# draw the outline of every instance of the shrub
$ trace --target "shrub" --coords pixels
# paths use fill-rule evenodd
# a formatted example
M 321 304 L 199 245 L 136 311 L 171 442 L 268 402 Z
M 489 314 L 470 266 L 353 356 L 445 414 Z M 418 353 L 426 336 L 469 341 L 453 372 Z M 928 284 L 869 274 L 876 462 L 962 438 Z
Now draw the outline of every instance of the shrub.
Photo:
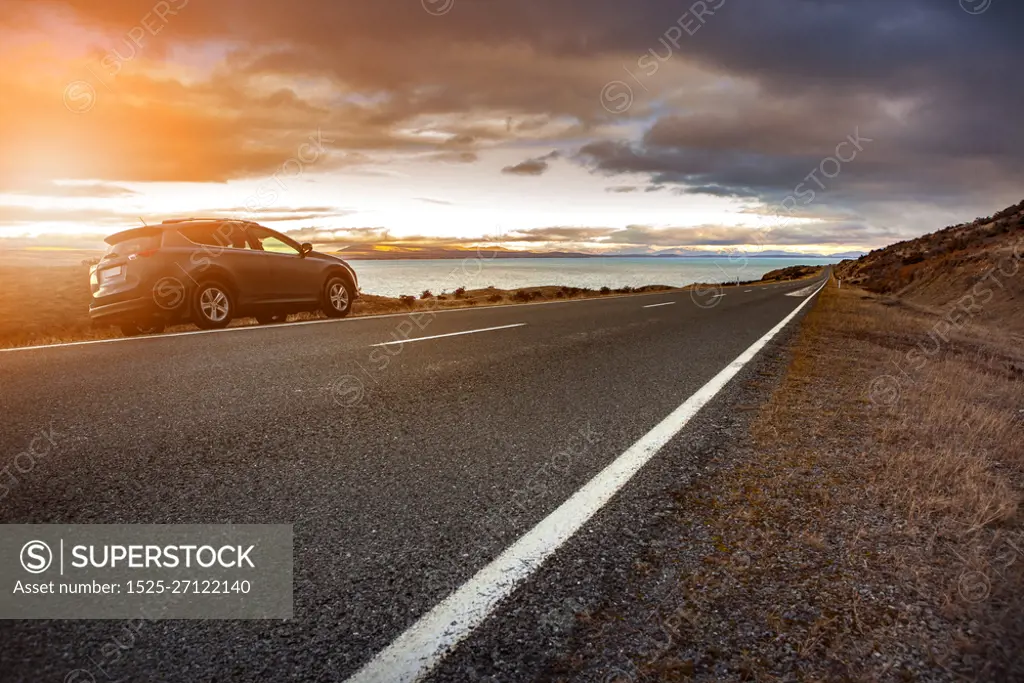
M 465 287 L 458 287 L 454 292 L 455 298 L 460 299 L 465 297 L 466 290 Z
M 425 290 L 420 294 L 420 299 L 426 300 L 431 298 L 434 296 L 431 292 L 430 290 Z
M 442 294 L 437 296 L 437 300 L 447 300 L 448 297 Z
M 607 294 L 611 293 L 611 289 L 609 287 L 605 286 L 600 289 L 600 293 L 603 295 L 607 295 Z
M 416 298 L 411 295 L 401 295 L 399 298 L 401 302 L 407 306 L 411 307 L 415 304 Z
M 558 291 L 556 294 L 556 298 L 561 299 L 565 299 L 566 295 L 564 291 Z
M 531 293 L 520 290 L 513 295 L 513 299 L 517 301 L 525 302 L 529 302 L 532 298 Z
M 499 293 L 495 293 L 488 297 L 488 301 L 494 303 L 501 301 L 503 299 L 503 295 Z

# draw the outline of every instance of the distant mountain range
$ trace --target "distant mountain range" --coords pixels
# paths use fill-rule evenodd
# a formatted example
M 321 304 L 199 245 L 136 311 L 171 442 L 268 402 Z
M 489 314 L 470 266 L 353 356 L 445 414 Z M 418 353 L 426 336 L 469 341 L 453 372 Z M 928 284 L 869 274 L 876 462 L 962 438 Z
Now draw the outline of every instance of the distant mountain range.
M 520 251 L 499 247 L 463 248 L 459 247 L 403 246 L 381 244 L 377 245 L 356 245 L 334 252 L 349 260 L 440 259 L 461 259 L 478 255 L 485 258 L 640 258 L 686 257 L 691 258 L 724 258 L 741 252 L 714 252 L 688 249 L 668 249 L 655 252 L 602 254 L 558 251 L 546 252 Z M 755 252 L 742 252 L 747 258 L 768 258 L 845 259 L 862 257 L 866 252 L 845 252 L 829 255 L 814 253 L 805 253 L 777 250 L 766 250 Z

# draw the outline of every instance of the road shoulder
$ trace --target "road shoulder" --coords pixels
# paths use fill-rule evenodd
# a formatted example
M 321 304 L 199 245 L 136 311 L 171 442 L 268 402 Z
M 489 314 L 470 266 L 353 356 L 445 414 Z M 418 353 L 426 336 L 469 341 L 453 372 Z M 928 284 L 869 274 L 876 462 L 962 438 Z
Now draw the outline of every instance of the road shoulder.
M 643 476 L 494 619 L 447 661 L 434 680 L 471 680 L 477 674 L 515 680 L 770 680 L 799 678 L 841 680 L 1006 680 L 1019 675 L 1022 628 L 1019 591 L 1024 565 L 1018 508 L 1021 453 L 1009 431 L 1020 428 L 1018 358 L 983 331 L 967 330 L 894 390 L 889 368 L 925 337 L 933 320 L 829 288 L 787 344 L 775 344 L 737 381 L 734 390 L 703 411 L 692 430 L 669 445 Z

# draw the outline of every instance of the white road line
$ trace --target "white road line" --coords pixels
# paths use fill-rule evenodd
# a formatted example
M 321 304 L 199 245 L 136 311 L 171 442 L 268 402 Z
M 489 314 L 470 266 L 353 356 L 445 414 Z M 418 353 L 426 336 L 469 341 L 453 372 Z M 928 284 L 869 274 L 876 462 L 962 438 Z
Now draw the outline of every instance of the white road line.
M 711 296 L 710 298 L 714 299 L 715 298 L 725 297 L 727 295 L 723 293 L 721 294 L 716 294 Z
M 648 305 L 642 307 L 645 308 L 652 308 L 666 306 L 670 305 L 674 305 L 677 303 L 673 301 L 674 302 L 670 302 Z
M 459 588 L 423 616 L 350 678 L 347 683 L 383 683 L 416 681 L 428 674 L 452 648 L 463 640 L 490 615 L 502 600 L 508 596 L 597 512 L 737 374 L 813 299 L 808 297 L 780 322 L 580 489 L 548 516 Z
M 795 297 L 805 297 L 812 296 L 816 291 L 812 292 L 814 289 L 814 285 L 811 285 L 800 289 L 796 291 L 789 292 L 784 296 Z
M 748 293 L 754 291 L 751 289 L 747 290 L 745 290 L 744 293 Z
M 405 344 L 441 338 L 472 334 L 483 332 L 500 330 L 514 328 L 526 325 L 526 323 L 517 323 L 508 325 L 442 334 L 418 338 L 412 338 L 387 342 L 371 345 L 375 347 Z

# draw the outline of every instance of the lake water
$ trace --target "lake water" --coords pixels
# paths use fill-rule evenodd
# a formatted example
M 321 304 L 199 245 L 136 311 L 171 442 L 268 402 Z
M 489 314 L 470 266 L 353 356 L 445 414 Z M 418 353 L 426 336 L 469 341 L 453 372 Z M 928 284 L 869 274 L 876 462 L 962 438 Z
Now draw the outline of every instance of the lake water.
M 562 285 L 595 289 L 650 285 L 684 286 L 698 282 L 725 282 L 735 280 L 759 280 L 766 272 L 794 265 L 823 265 L 838 262 L 828 258 L 782 258 L 704 257 L 534 258 L 503 259 L 474 254 L 464 259 L 420 260 L 354 260 L 350 262 L 358 275 L 362 292 L 394 297 L 404 294 L 417 295 L 428 289 L 437 294 L 458 288 L 477 289 L 493 286 L 502 289 L 550 285 Z

